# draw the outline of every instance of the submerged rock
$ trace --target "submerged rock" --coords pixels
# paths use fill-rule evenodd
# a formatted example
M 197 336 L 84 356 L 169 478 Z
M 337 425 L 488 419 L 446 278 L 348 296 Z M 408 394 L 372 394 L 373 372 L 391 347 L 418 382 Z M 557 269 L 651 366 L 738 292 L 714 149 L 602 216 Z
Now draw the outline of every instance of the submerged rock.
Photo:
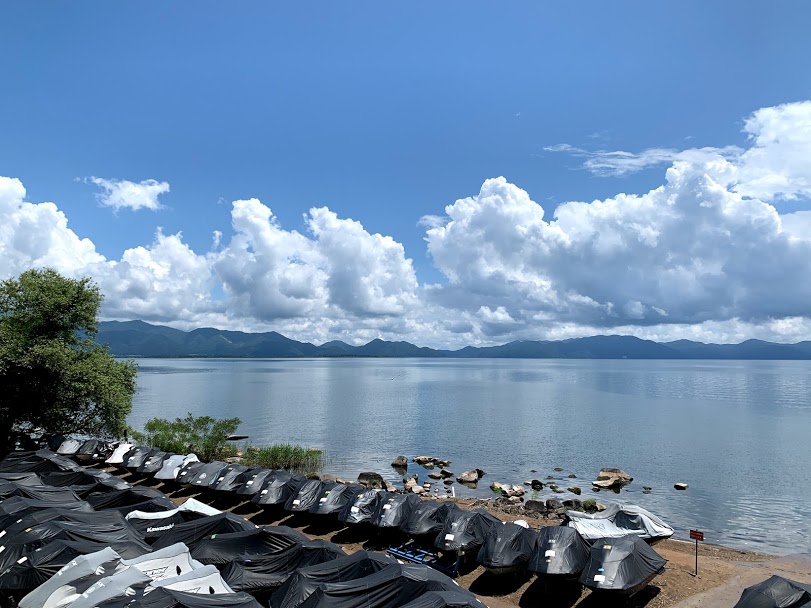
M 680 482 L 673 485 L 676 490 L 685 490 L 690 486 L 686 483 Z
M 568 491 L 577 495 L 580 495 L 582 491 L 580 487 L 574 486 L 570 486 L 572 487 L 567 488 Z
M 402 455 L 395 457 L 391 464 L 392 467 L 396 468 L 407 469 L 408 462 L 406 457 Z

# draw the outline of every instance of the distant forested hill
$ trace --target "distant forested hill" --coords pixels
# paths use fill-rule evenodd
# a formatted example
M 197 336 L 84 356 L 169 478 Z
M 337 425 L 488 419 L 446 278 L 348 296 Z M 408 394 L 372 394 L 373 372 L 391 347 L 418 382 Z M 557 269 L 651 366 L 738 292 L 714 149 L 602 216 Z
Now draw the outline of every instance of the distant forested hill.
M 597 336 L 557 341 L 516 341 L 493 347 L 466 347 L 456 351 L 440 350 L 417 346 L 407 342 L 393 342 L 377 339 L 361 346 L 353 346 L 340 341 L 331 341 L 319 346 L 290 339 L 276 332 L 250 333 L 203 328 L 188 332 L 138 321 L 100 323 L 98 340 L 108 345 L 114 355 L 125 357 L 236 357 L 276 358 L 321 357 L 408 357 L 501 358 L 632 359 L 730 359 L 811 360 L 811 342 L 779 344 L 755 340 L 750 340 L 737 344 L 707 344 L 683 340 L 659 343 L 628 336 Z

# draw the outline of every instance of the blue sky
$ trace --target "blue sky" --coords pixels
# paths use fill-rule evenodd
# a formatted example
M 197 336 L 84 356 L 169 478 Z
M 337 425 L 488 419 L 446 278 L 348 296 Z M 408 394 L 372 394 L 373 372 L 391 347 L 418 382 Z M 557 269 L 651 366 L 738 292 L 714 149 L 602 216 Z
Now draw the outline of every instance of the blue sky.
M 582 165 L 594 151 L 677 150 L 750 146 L 744 123 L 757 110 L 811 98 L 809 23 L 811 6 L 803 2 L 640 3 L 459 2 L 392 4 L 375 2 L 290 4 L 247 2 L 238 5 L 207 2 L 161 4 L 88 2 L 42 6 L 9 2 L 0 7 L 0 175 L 20 179 L 30 202 L 54 201 L 77 237 L 89 239 L 105 261 L 120 260 L 128 248 L 149 247 L 159 226 L 167 236 L 182 232 L 182 242 L 199 256 L 210 252 L 214 230 L 231 239 L 232 201 L 255 198 L 271 209 L 283 230 L 312 234 L 303 216 L 310 208 L 326 206 L 340 218 L 357 220 L 367 233 L 390 236 L 412 261 L 418 291 L 430 284 L 447 284 L 453 272 L 427 248 L 422 216 L 439 216 L 458 199 L 478 195 L 486 179 L 500 176 L 525 191 L 546 210 L 546 222 L 559 203 L 611 198 L 622 192 L 643 194 L 664 183 L 668 162 L 642 163 L 644 170 L 595 173 Z M 405 308 L 356 309 L 332 335 L 300 332 L 304 338 L 402 336 L 436 342 L 453 340 L 441 331 L 395 328 Z M 159 210 L 101 207 L 91 176 L 112 180 L 168 182 Z M 548 322 L 526 322 L 539 312 L 529 305 L 515 311 L 493 296 L 467 312 L 504 310 L 523 329 L 501 333 L 455 333 L 462 342 L 548 335 Z M 151 320 L 191 325 L 205 321 L 266 329 L 294 317 L 266 311 L 209 310 L 209 316 L 164 314 Z M 786 312 L 750 311 L 679 317 L 678 326 L 737 319 L 759 325 Z M 800 187 L 792 193 L 760 196 L 781 214 L 809 210 L 807 191 Z M 215 278 L 209 292 L 215 301 L 237 288 Z M 452 316 L 464 308 L 441 297 L 430 301 Z M 559 321 L 586 328 L 604 324 L 567 315 Z M 133 316 L 146 308 L 118 308 L 112 316 Z M 465 289 L 494 291 L 482 281 Z M 622 304 L 589 296 L 613 309 Z M 562 144 L 570 146 L 564 152 L 545 149 Z M 627 301 L 644 303 L 628 290 Z M 662 295 L 648 306 L 662 307 Z

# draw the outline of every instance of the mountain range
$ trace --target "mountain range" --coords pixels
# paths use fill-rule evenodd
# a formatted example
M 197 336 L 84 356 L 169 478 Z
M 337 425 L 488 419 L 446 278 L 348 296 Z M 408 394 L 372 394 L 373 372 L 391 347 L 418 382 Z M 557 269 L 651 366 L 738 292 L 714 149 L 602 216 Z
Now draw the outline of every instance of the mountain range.
M 353 346 L 341 341 L 331 341 L 319 346 L 290 339 L 276 332 L 252 333 L 205 328 L 196 329 L 188 332 L 138 321 L 110 321 L 99 323 L 98 342 L 108 345 L 112 354 L 121 357 L 229 357 L 252 358 L 348 357 L 493 358 L 634 359 L 729 359 L 752 360 L 811 360 L 811 340 L 788 345 L 751 339 L 737 344 L 708 344 L 686 340 L 659 343 L 630 336 L 604 335 L 555 341 L 514 341 L 499 346 L 479 347 L 468 346 L 458 350 L 443 350 L 417 346 L 405 341 L 393 342 L 376 339 L 362 346 Z

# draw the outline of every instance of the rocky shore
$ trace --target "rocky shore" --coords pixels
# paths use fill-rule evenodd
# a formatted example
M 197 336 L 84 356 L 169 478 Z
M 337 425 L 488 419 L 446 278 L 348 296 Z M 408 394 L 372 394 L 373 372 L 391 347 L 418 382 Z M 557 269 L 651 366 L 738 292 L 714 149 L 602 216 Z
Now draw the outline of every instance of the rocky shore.
M 694 576 L 694 545 L 683 541 L 666 540 L 656 545 L 656 550 L 669 561 L 665 572 L 626 605 L 630 608 L 655 607 L 663 608 L 732 607 L 745 586 L 766 578 L 773 573 L 781 573 L 797 580 L 811 582 L 811 564 L 801 559 L 776 558 L 765 555 L 705 544 L 700 547 L 700 575 Z M 459 483 L 474 484 L 482 483 L 487 473 L 479 468 L 453 475 L 450 461 L 431 457 L 417 457 L 409 461 L 400 458 L 393 460 L 403 480 L 402 486 L 393 484 L 376 472 L 362 472 L 356 480 L 367 487 L 419 494 L 423 499 L 453 501 L 466 508 L 484 508 L 503 521 L 525 520 L 532 527 L 558 525 L 567 508 L 599 510 L 603 505 L 580 501 L 573 489 L 576 477 L 560 469 L 557 478 L 571 480 L 572 485 L 556 493 L 570 495 L 541 501 L 529 497 L 541 488 L 550 489 L 560 480 L 531 479 L 521 484 L 493 481 L 488 484 L 495 495 L 491 498 L 458 498 L 446 490 Z M 385 550 L 386 546 L 375 546 L 375 539 L 359 528 L 348 527 L 330 518 L 315 523 L 310 519 L 278 510 L 266 510 L 230 493 L 215 497 L 198 489 L 140 479 L 135 475 L 122 474 L 129 482 L 154 484 L 179 504 L 192 497 L 205 501 L 222 510 L 232 511 L 258 524 L 283 524 L 298 529 L 312 538 L 330 540 L 351 553 L 362 549 Z M 558 598 L 550 605 L 548 592 L 540 587 L 537 579 L 525 573 L 519 576 L 494 576 L 480 567 L 462 573 L 457 582 L 477 594 L 483 602 L 492 608 L 545 605 L 587 608 L 599 608 L 598 600 L 586 590 L 578 591 L 579 595 Z M 596 477 L 595 482 L 613 482 L 605 490 L 633 481 L 631 476 L 617 469 L 603 469 Z M 427 479 L 423 484 L 418 483 L 421 476 Z
M 657 577 L 648 588 L 633 598 L 626 608 L 695 608 L 706 606 L 721 608 L 732 607 L 745 586 L 766 578 L 773 572 L 779 572 L 798 580 L 811 582 L 811 565 L 800 559 L 779 558 L 717 546 L 701 544 L 700 553 L 700 573 L 698 577 L 693 576 L 694 546 L 687 542 L 668 540 L 656 545 L 656 550 L 669 561 L 665 573 Z M 181 504 L 190 498 L 206 501 L 219 509 L 234 512 L 259 525 L 267 524 L 292 526 L 312 538 L 328 540 L 339 545 L 348 553 L 364 549 L 385 550 L 385 545 L 377 546 L 366 530 L 344 526 L 331 518 L 315 522 L 309 518 L 277 510 L 266 510 L 231 493 L 215 496 L 195 488 L 181 487 L 173 483 L 159 483 L 115 470 L 117 474 L 131 483 L 153 485 Z M 560 597 L 553 603 L 534 577 L 526 574 L 519 576 L 495 576 L 479 567 L 462 573 L 457 582 L 475 593 L 489 608 L 507 608 L 543 605 L 585 608 L 603 608 L 588 591 L 579 592 L 579 597 Z M 532 512 L 518 505 L 495 498 L 480 499 L 472 498 L 435 497 L 423 495 L 425 500 L 451 500 L 466 508 L 485 508 L 503 521 L 525 520 L 533 527 L 559 524 L 557 513 L 550 516 Z M 379 483 L 378 474 L 373 474 L 369 480 L 372 485 Z M 700 599 L 704 596 L 715 598 L 707 604 Z

